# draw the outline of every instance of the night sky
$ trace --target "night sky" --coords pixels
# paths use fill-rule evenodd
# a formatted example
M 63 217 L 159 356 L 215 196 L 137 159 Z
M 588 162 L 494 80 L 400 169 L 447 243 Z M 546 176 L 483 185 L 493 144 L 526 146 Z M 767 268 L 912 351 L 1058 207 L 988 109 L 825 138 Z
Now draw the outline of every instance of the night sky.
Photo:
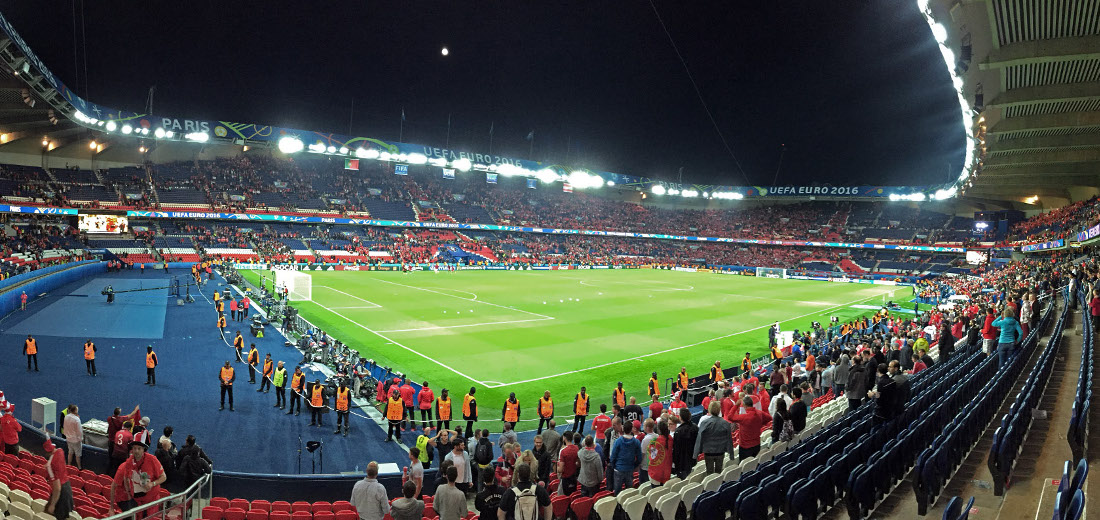
M 74 65 L 73 0 L 0 0 L 0 10 L 62 81 L 98 104 L 142 112 L 149 86 L 156 85 L 154 114 L 172 117 L 258 123 L 343 133 L 397 140 L 402 107 L 405 111 L 404 141 L 443 147 L 451 114 L 450 145 L 455 149 L 487 153 L 492 124 L 494 153 L 523 158 L 529 156 L 528 132 L 535 130 L 534 159 L 674 181 L 681 166 L 684 182 L 771 185 L 785 144 L 778 184 L 939 184 L 956 177 L 962 166 L 964 139 L 956 96 L 931 33 L 912 1 L 678 2 L 659 0 L 656 5 L 741 168 L 722 143 L 648 1 L 598 2 L 348 2 L 76 1 L 77 50 Z

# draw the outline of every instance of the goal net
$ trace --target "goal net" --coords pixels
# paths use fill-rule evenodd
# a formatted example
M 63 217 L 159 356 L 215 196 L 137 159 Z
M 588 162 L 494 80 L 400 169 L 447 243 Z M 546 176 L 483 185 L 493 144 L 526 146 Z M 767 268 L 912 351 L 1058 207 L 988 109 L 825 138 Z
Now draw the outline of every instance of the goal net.
M 780 268 L 776 268 L 756 267 L 756 277 L 781 278 L 787 278 L 786 269 Z
M 276 290 L 287 289 L 288 301 L 311 301 L 312 280 L 310 275 L 306 273 L 293 270 L 275 270 L 275 278 Z

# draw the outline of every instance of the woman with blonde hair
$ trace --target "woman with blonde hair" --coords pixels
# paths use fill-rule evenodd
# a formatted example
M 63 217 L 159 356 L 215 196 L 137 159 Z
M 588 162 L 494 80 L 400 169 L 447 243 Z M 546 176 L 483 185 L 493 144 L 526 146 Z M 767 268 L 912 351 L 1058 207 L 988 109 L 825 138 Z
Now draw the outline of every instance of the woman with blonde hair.
M 530 449 L 527 449 L 522 452 L 515 462 L 517 466 L 522 463 L 525 463 L 529 465 L 531 469 L 531 475 L 538 475 L 538 459 Z M 519 482 L 519 476 L 518 472 L 514 472 L 512 478 L 512 485 L 513 487 L 517 486 Z

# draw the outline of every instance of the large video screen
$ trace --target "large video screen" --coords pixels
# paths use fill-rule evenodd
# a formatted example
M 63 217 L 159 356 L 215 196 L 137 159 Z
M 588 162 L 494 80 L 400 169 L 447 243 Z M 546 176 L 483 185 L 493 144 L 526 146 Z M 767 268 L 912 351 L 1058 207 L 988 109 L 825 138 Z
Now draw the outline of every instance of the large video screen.
M 80 214 L 78 218 L 78 226 L 79 230 L 89 233 L 106 233 L 115 234 L 127 232 L 128 221 L 126 216 Z
M 981 251 L 968 250 L 966 253 L 966 263 L 974 265 L 982 264 L 988 261 L 988 253 Z

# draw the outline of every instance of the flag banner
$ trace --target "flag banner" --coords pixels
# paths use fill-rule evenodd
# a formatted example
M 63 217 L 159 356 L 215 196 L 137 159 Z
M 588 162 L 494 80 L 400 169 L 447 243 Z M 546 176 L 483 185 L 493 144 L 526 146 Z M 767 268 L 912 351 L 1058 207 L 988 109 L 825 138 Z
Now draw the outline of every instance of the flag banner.
M 328 199 L 331 204 L 338 205 L 342 205 L 346 204 L 347 200 L 342 198 L 330 198 Z
M 573 187 L 568 183 L 563 183 L 563 192 L 570 193 L 574 192 L 573 191 Z
M 143 194 L 141 193 L 126 193 L 124 197 L 128 200 L 139 200 L 143 198 Z
M 527 179 L 527 188 L 531 189 L 535 189 L 537 184 L 537 180 L 535 179 Z
M 246 200 L 245 196 L 244 195 L 236 194 L 232 194 L 228 196 L 230 200 L 239 202 L 242 201 Z
M 344 168 L 347 170 L 359 170 L 359 159 L 354 159 L 346 158 Z
M 465 195 L 463 194 L 453 194 L 452 197 L 454 201 L 456 201 L 460 202 L 465 200 Z
M 434 202 L 426 200 L 418 200 L 417 202 L 421 208 L 434 208 L 435 206 Z
M 277 188 L 283 189 L 288 187 L 288 184 L 284 181 L 275 181 L 274 180 L 273 185 Z
M 381 194 L 381 189 L 377 188 L 368 188 L 368 193 L 372 196 L 380 196 Z
M 396 164 L 395 167 L 395 175 L 408 175 L 408 164 Z
M 486 173 L 486 182 L 489 184 L 497 184 L 498 174 L 494 173 Z
M 455 169 L 453 168 L 443 168 L 442 170 L 443 174 L 443 178 L 448 179 L 454 179 L 455 177 Z

